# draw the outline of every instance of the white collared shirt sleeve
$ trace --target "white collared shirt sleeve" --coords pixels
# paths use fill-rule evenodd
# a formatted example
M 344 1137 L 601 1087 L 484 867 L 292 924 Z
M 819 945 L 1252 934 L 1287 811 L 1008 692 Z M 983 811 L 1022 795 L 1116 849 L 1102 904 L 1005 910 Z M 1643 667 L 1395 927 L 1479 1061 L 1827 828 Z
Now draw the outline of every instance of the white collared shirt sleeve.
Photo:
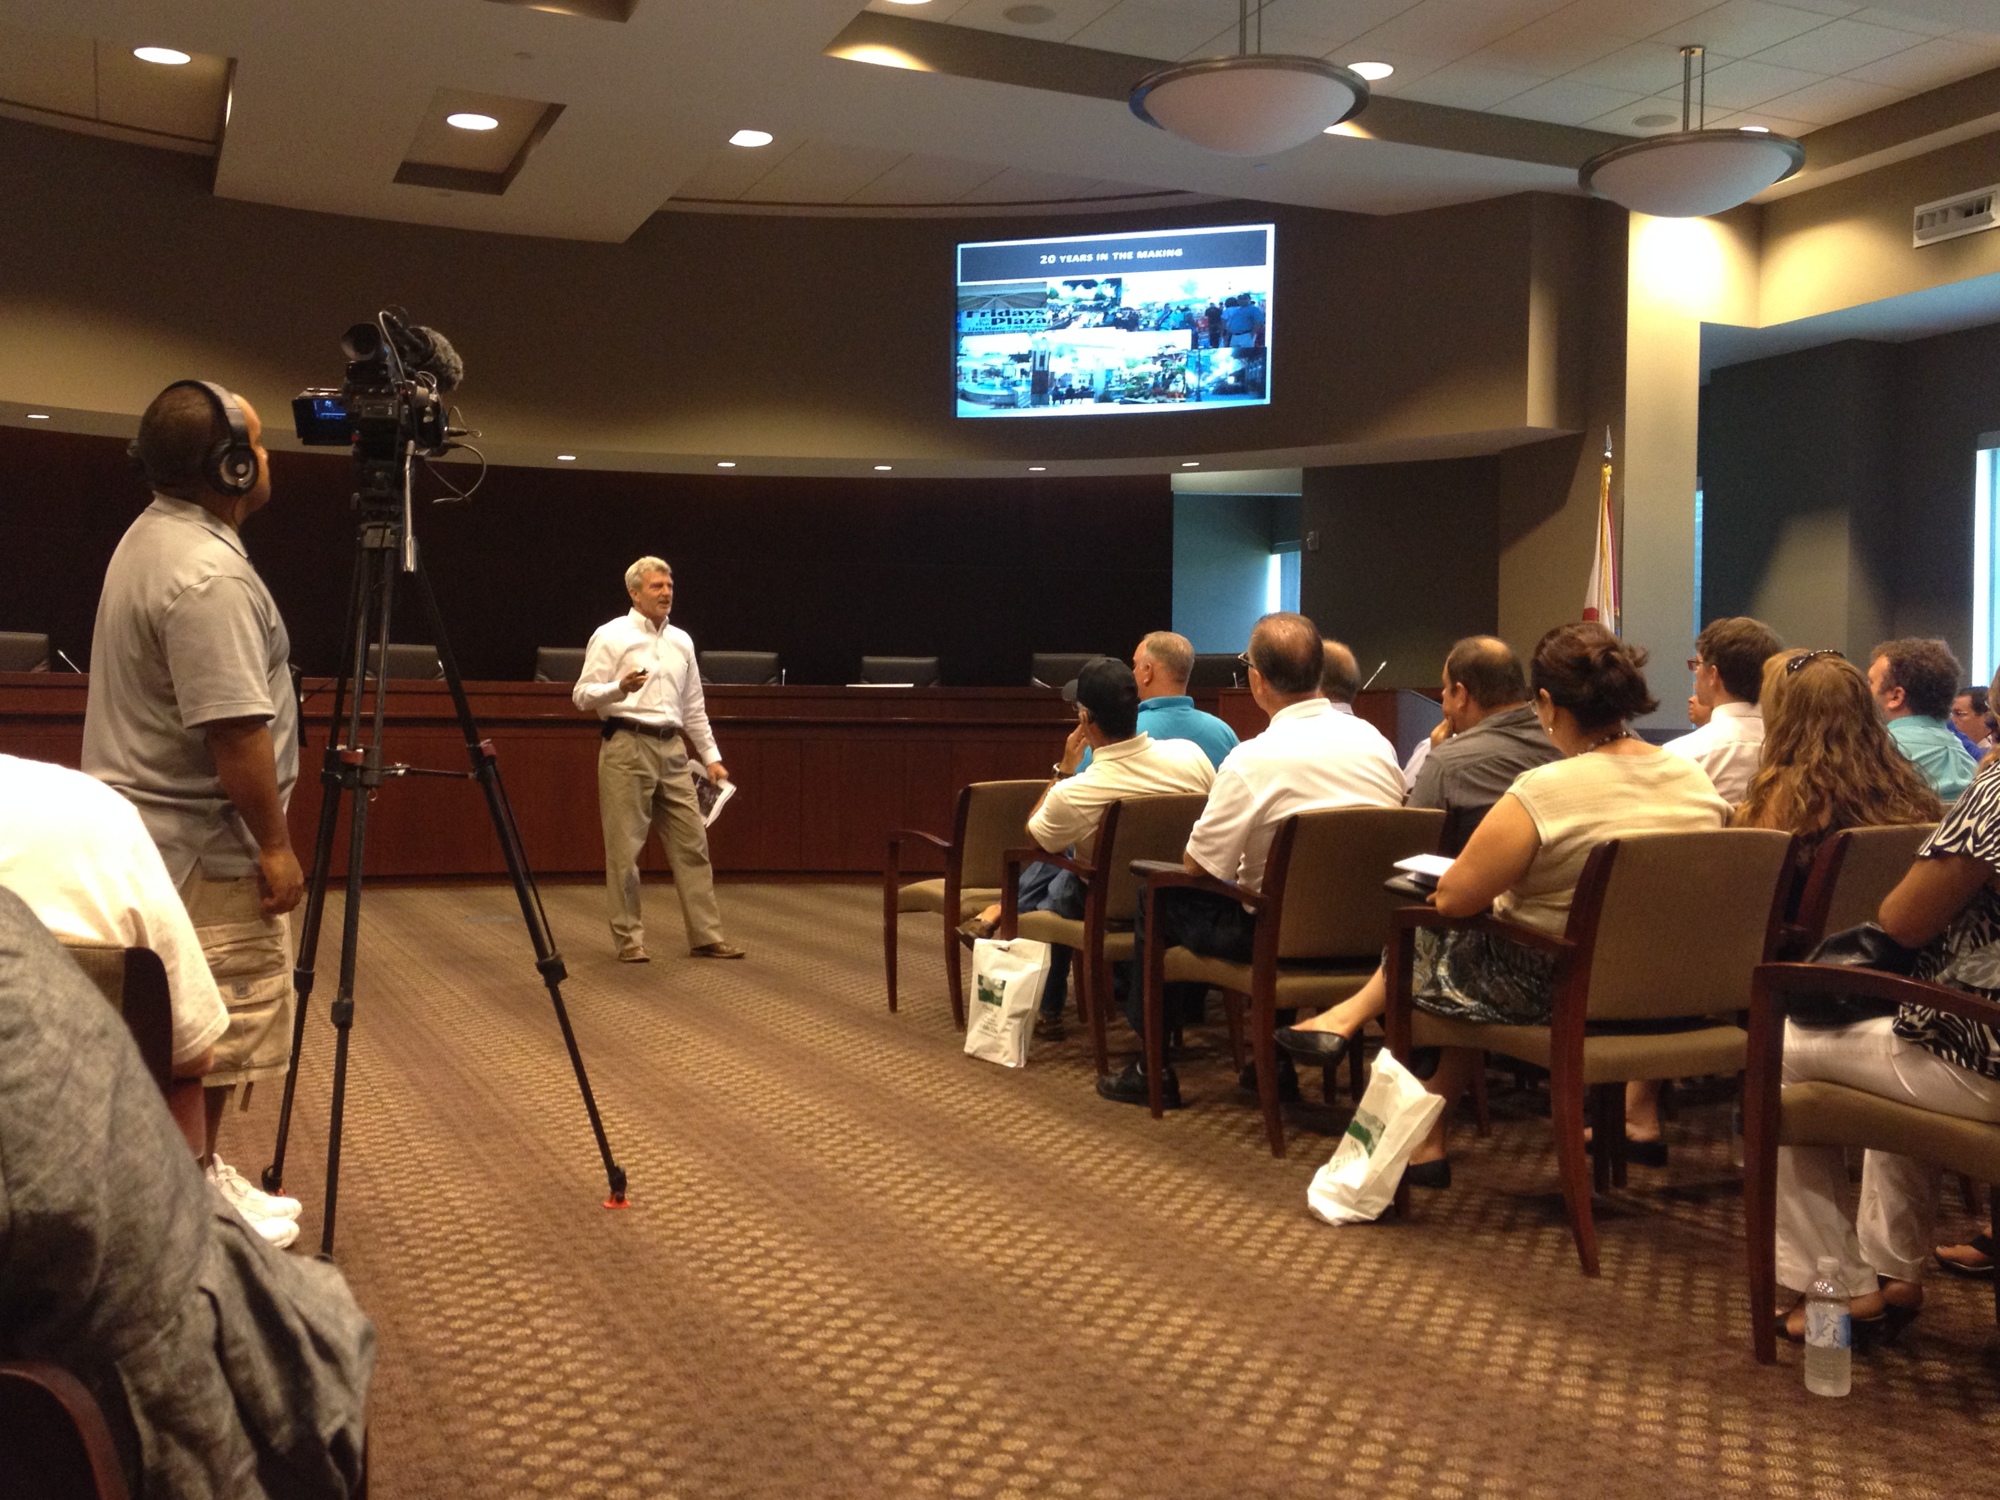
M 591 638 L 582 671 L 572 691 L 572 701 L 578 709 L 602 715 L 611 707 L 624 700 L 627 695 L 621 684 L 622 672 L 619 667 L 624 654 L 623 627 L 626 621 L 612 621 L 598 629 Z
M 1255 797 L 1245 777 L 1226 761 L 1217 773 L 1206 804 L 1189 837 L 1187 852 L 1210 876 L 1227 881 L 1238 880 L 1255 809 Z

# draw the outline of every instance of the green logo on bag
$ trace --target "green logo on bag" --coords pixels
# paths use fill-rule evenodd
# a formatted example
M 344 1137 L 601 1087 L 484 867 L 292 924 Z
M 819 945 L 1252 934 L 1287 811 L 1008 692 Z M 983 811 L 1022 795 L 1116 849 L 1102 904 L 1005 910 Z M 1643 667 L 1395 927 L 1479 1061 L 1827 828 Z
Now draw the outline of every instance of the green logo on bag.
M 1360 1144 L 1365 1155 L 1372 1155 L 1380 1143 L 1384 1122 L 1378 1117 L 1358 1109 L 1346 1129 L 1345 1134 L 1356 1139 Z
M 977 976 L 975 986 L 975 998 L 978 1003 L 998 1007 L 1002 1005 L 1006 987 L 1005 981 L 999 981 L 987 976 Z

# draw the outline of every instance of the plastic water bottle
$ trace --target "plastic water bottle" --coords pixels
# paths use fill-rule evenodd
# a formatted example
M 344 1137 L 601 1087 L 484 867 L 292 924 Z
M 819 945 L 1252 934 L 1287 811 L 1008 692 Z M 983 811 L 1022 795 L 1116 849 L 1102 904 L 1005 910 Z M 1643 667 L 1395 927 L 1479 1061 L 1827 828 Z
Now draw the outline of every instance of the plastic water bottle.
M 1849 1298 L 1839 1282 L 1839 1261 L 1831 1256 L 1818 1259 L 1814 1282 L 1808 1291 L 1805 1306 L 1806 1330 L 1804 1377 L 1807 1390 L 1815 1395 L 1845 1397 L 1851 1389 L 1852 1335 Z

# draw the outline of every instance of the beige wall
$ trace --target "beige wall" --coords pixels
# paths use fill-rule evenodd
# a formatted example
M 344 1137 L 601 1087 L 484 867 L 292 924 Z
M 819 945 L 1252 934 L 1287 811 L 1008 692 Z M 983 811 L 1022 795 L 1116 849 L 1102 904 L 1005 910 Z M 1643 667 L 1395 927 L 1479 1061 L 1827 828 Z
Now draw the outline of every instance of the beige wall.
M 1771 203 L 1762 210 L 1764 247 L 1759 274 L 1758 324 L 1778 323 L 2000 272 L 2000 232 L 1981 233 L 1916 249 L 1910 243 L 1912 216 L 1915 206 L 2000 182 L 2000 135 L 1988 135 Z
M 517 459 L 560 448 L 601 454 L 882 459 L 1130 459 L 1517 429 L 1552 406 L 1529 397 L 1531 199 L 1518 198 L 1382 219 L 1238 204 L 1116 217 L 1116 227 L 1274 219 L 1279 227 L 1270 408 L 1027 422 L 955 420 L 951 394 L 952 250 L 958 239 L 1080 232 L 1078 220 L 871 220 L 660 214 L 622 246 L 516 238 L 327 216 L 218 199 L 206 189 L 203 162 L 0 120 L 0 400 L 135 415 L 165 381 L 198 371 L 240 387 L 281 424 L 284 404 L 301 386 L 338 382 L 340 330 L 389 301 L 451 335 L 468 362 L 465 413 L 501 453 Z

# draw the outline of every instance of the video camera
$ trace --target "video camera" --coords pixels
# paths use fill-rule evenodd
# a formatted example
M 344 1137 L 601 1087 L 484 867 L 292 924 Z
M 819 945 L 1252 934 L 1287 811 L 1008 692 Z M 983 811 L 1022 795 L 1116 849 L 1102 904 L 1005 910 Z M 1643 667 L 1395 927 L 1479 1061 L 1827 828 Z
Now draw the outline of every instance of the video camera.
M 442 456 L 461 432 L 450 427 L 441 395 L 457 387 L 465 365 L 443 334 L 410 322 L 401 308 L 381 311 L 373 322 L 355 323 L 343 337 L 342 346 L 349 360 L 342 387 L 305 390 L 292 400 L 297 438 L 306 445 L 353 447 L 358 461 L 383 463 L 400 460 L 407 449 L 426 457 Z

